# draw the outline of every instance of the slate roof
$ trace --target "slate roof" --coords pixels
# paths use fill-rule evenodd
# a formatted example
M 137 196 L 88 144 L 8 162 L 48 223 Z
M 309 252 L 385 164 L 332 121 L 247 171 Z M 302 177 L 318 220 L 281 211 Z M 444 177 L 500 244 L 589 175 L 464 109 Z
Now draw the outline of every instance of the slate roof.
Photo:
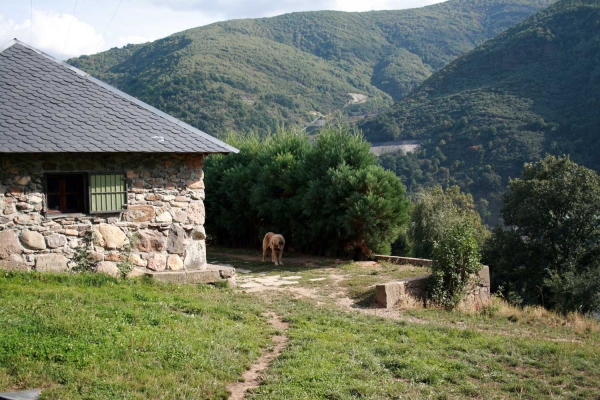
M 131 152 L 222 153 L 239 152 L 235 148 L 124 93 L 111 86 L 92 77 L 80 70 L 39 51 L 15 39 L 0 50 L 0 153 L 111 152 Z

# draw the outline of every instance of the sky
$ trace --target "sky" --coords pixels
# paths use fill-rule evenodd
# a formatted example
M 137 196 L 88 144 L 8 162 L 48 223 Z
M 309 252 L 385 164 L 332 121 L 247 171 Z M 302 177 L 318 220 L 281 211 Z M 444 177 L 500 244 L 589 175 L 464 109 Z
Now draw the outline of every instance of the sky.
M 174 33 L 215 22 L 233 19 L 267 17 L 300 11 L 332 10 L 347 11 L 390 10 L 420 7 L 440 2 L 444 0 L 257 0 L 252 1 L 236 0 L 0 0 L 0 49 L 14 37 L 57 58 L 66 59 L 76 56 L 92 54 L 131 43 L 142 43 L 162 38 Z

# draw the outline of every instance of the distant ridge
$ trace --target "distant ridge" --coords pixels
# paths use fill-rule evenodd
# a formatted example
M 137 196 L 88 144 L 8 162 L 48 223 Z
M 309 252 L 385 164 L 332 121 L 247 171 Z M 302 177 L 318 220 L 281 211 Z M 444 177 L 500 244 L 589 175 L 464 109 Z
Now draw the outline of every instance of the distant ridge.
M 319 115 L 331 118 L 342 112 L 352 117 L 386 109 L 396 99 L 401 99 L 433 73 L 457 57 L 550 4 L 555 0 L 451 0 L 419 9 L 357 13 L 331 12 L 309 12 L 286 14 L 279 17 L 228 21 L 188 30 L 151 43 L 135 45 L 69 60 L 71 64 L 168 113 L 202 130 L 213 133 L 222 133 L 228 130 L 246 131 L 252 129 L 264 132 L 281 124 L 304 127 Z
M 408 97 L 398 102 L 388 111 L 360 124 L 368 139 L 374 141 L 423 139 L 422 148 L 417 154 L 397 157 L 384 155 L 382 163 L 404 177 L 407 184 L 413 188 L 436 183 L 457 184 L 480 199 L 480 211 L 488 217 L 488 222 L 495 223 L 501 202 L 501 194 L 510 178 L 519 177 L 524 163 L 538 160 L 547 152 L 557 154 L 570 154 L 574 161 L 600 171 L 600 2 L 596 0 L 562 0 L 456 60 L 431 77 Z

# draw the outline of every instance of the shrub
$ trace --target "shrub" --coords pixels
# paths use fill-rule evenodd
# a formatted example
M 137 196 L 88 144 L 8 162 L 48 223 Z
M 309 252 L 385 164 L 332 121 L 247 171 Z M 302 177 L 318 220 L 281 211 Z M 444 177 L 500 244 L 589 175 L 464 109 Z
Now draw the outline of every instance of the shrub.
M 479 272 L 482 267 L 477 242 L 472 226 L 467 221 L 461 221 L 451 228 L 445 231 L 440 240 L 434 242 L 432 272 L 430 287 L 430 296 L 433 303 L 448 309 L 453 309 L 458 305 L 465 295 L 471 275 Z

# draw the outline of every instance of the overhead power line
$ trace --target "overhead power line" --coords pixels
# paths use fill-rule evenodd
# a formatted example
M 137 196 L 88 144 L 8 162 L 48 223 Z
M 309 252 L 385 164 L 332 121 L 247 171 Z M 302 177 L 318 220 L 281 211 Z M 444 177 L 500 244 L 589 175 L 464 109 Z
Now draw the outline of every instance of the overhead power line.
M 70 33 L 71 28 L 74 18 L 75 20 L 75 15 L 77 4 L 77 0 L 75 0 L 75 3 L 72 15 L 71 23 L 70 23 L 65 42 L 62 53 L 60 58 L 62 59 L 64 54 Z
M 99 47 L 109 28 L 120 7 L 122 0 L 120 0 L 120 1 L 116 9 L 107 26 L 105 30 L 98 43 L 97 47 L 95 51 L 97 52 Z

